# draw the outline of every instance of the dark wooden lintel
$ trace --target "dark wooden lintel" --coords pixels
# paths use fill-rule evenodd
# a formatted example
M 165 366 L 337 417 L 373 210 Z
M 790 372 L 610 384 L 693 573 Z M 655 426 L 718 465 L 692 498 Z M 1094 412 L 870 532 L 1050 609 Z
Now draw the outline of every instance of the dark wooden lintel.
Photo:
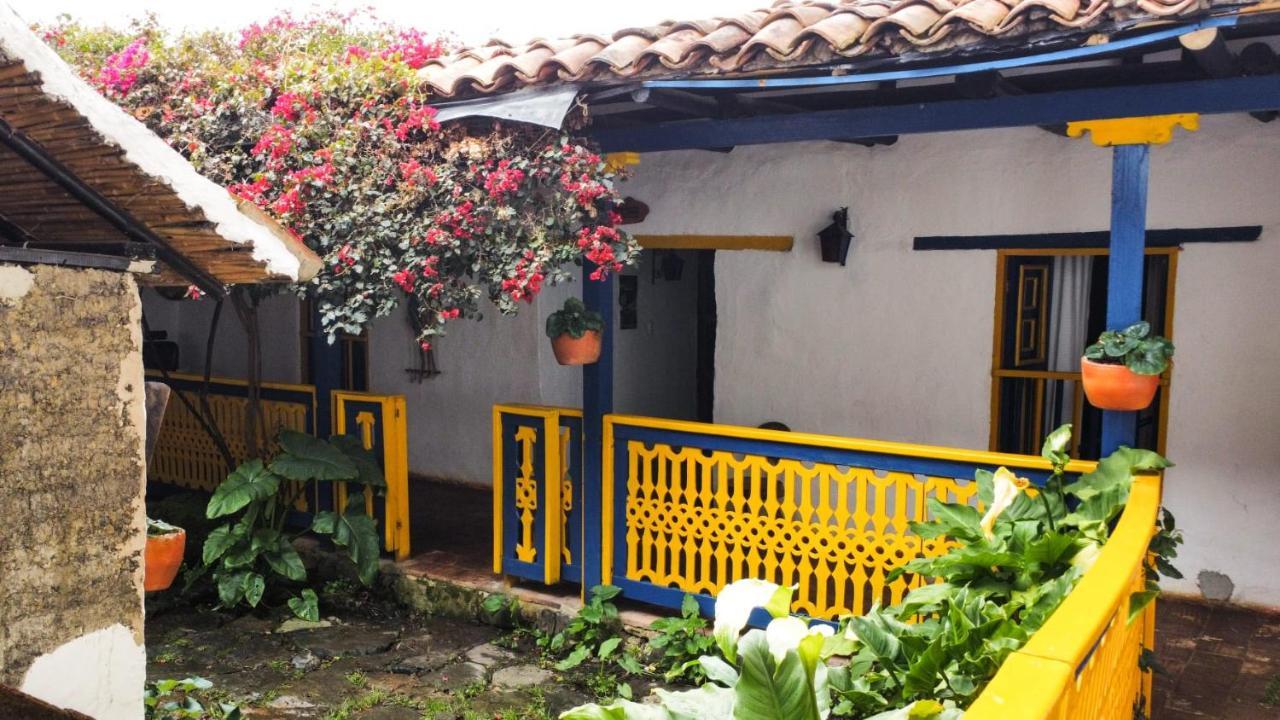
M 1110 237 L 1109 231 L 1089 231 L 1083 232 L 959 236 L 931 236 L 915 237 L 913 244 L 913 250 L 974 250 L 1051 248 L 1056 249 L 1079 249 L 1108 248 Z M 1149 247 L 1174 247 L 1189 243 L 1251 242 L 1258 240 L 1261 234 L 1262 225 L 1182 229 L 1147 229 L 1145 244 Z

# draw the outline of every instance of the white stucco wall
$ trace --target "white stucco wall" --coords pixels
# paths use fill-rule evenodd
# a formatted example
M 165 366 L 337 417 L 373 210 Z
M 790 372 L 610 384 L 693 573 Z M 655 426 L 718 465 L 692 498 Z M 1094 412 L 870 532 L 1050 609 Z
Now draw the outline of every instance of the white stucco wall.
M 895 146 L 872 148 L 826 143 L 736 149 L 732 154 L 688 152 L 646 155 L 625 192 L 650 203 L 650 216 L 637 233 L 794 234 L 798 245 L 792 253 L 718 253 L 716 270 L 719 313 L 716 402 L 717 421 L 747 424 L 779 418 L 797 429 L 907 441 L 986 448 L 989 430 L 990 372 L 995 274 L 995 251 L 913 252 L 914 236 L 1097 230 L 1108 227 L 1111 153 L 1088 144 L 1026 129 L 904 137 Z M 1272 438 L 1280 417 L 1280 377 L 1266 371 L 1280 363 L 1280 335 L 1269 321 L 1280 313 L 1280 297 L 1270 279 L 1280 259 L 1280 207 L 1273 198 L 1280 181 L 1280 149 L 1275 130 L 1245 117 L 1208 117 L 1200 131 L 1153 150 L 1148 225 L 1158 228 L 1261 224 L 1265 232 L 1256 244 L 1189 245 L 1178 260 L 1175 332 L 1177 347 L 1167 452 L 1177 466 L 1168 473 L 1166 501 L 1188 536 L 1178 564 L 1188 576 L 1171 587 L 1193 593 L 1201 571 L 1223 572 L 1235 583 L 1234 601 L 1280 605 L 1279 531 L 1271 520 L 1280 510 L 1275 473 L 1280 447 Z M 856 239 L 846 268 L 820 264 L 814 234 L 841 205 L 849 205 Z
M 180 371 L 196 373 L 203 371 L 206 343 L 215 303 L 209 299 L 191 300 L 168 300 L 151 291 L 142 291 L 143 307 L 151 331 L 168 331 L 167 339 L 178 343 L 180 351 Z M 293 294 L 281 293 L 264 299 L 260 311 L 261 335 L 263 351 L 263 380 L 268 382 L 301 383 L 299 300 Z M 212 363 L 214 376 L 244 378 L 247 373 L 247 339 L 230 301 L 226 301 L 220 316 Z
M 791 253 L 721 252 L 717 254 L 716 418 L 719 422 L 749 424 L 778 419 L 798 430 L 980 448 L 988 446 L 995 251 L 916 252 L 910 249 L 915 236 L 1102 230 L 1109 224 L 1110 151 L 1034 129 L 904 137 L 894 146 L 870 148 L 830 142 L 742 148 L 728 154 L 693 152 L 646 154 L 623 191 L 651 205 L 647 222 L 628 228 L 637 233 L 791 234 L 797 241 Z M 1269 320 L 1280 315 L 1280 294 L 1272 287 L 1272 268 L 1280 266 L 1279 129 L 1244 117 L 1206 117 L 1201 130 L 1152 151 L 1149 226 L 1156 228 L 1261 224 L 1265 232 L 1258 243 L 1187 246 L 1178 262 L 1175 328 L 1177 351 L 1167 452 L 1177 466 L 1168 473 L 1166 500 L 1188 536 L 1179 564 L 1188 577 L 1173 589 L 1194 592 L 1200 571 L 1224 572 L 1235 584 L 1234 600 L 1280 606 L 1278 561 L 1280 498 L 1273 470 L 1280 462 L 1280 444 L 1271 439 L 1280 418 L 1280 377 L 1266 371 L 1280 364 L 1280 337 Z M 437 345 L 442 376 L 415 385 L 403 371 L 415 363 L 409 328 L 400 316 L 379 322 L 371 329 L 372 390 L 407 396 L 412 471 L 482 484 L 490 483 L 490 405 L 495 402 L 581 403 L 580 372 L 555 365 L 541 327 L 547 317 L 580 282 L 549 290 L 516 319 L 491 314 L 483 323 L 457 323 Z M 849 206 L 856 239 L 846 268 L 820 263 L 815 233 L 843 205 Z M 626 385 L 637 356 L 620 339 L 616 377 L 620 411 L 634 399 Z M 268 367 L 296 367 L 296 312 L 289 311 L 275 352 L 289 354 Z M 649 281 L 641 279 L 641 313 Z
M 131 720 L 143 717 L 143 693 L 146 680 L 146 650 L 129 629 L 119 623 L 77 638 L 38 658 L 26 672 L 20 690 L 25 693 L 64 708 L 72 709 L 101 720 Z

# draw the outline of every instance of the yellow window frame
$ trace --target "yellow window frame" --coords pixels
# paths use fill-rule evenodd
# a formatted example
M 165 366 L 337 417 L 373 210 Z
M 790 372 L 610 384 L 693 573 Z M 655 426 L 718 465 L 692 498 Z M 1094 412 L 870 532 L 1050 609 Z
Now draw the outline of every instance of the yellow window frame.
M 1033 248 L 1013 249 L 997 249 L 997 258 L 991 369 L 989 436 L 989 447 L 993 452 L 997 448 L 1000 412 L 1000 380 L 1008 378 L 1025 378 L 1051 380 L 1080 380 L 1080 373 L 1058 371 L 1022 370 L 1001 367 L 1006 320 L 1003 301 L 1007 287 L 1007 265 L 1010 257 L 1042 256 L 1109 256 L 1108 248 Z M 1166 285 L 1164 336 L 1173 339 L 1177 269 L 1177 263 L 1181 247 L 1147 247 L 1144 254 L 1151 256 L 1163 255 L 1168 257 L 1168 277 Z M 1166 449 L 1171 380 L 1173 371 L 1172 365 L 1161 377 L 1156 451 L 1165 455 Z M 1078 428 L 1081 406 L 1077 403 L 1075 414 Z

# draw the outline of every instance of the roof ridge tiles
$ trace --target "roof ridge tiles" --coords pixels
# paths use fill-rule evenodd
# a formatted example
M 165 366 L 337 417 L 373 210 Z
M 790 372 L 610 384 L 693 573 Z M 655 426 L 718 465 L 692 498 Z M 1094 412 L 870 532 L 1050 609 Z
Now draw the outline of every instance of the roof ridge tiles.
M 465 49 L 425 63 L 419 75 L 428 89 L 445 98 L 466 97 L 556 81 L 605 82 L 644 77 L 693 77 L 730 74 L 737 76 L 795 69 L 854 56 L 970 50 L 984 43 L 1006 47 L 1010 38 L 1100 25 L 1109 21 L 1182 16 L 1217 4 L 1228 5 L 1248 0 L 779 0 L 769 5 L 730 16 L 691 20 L 666 20 L 653 25 L 622 28 L 609 35 L 580 34 L 558 39 L 535 39 L 517 47 L 497 40 L 483 47 Z

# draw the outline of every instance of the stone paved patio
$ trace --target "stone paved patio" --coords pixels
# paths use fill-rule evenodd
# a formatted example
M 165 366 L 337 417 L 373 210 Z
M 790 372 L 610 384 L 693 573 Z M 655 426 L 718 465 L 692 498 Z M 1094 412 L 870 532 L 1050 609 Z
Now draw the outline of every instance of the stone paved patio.
M 293 720 L 543 720 L 590 699 L 584 692 L 536 664 L 529 653 L 520 655 L 500 645 L 499 629 L 459 620 L 414 618 L 375 601 L 363 609 L 346 608 L 316 625 L 250 615 L 237 618 L 227 614 L 187 607 L 171 609 L 147 619 L 148 676 L 150 680 L 199 676 L 214 682 L 214 694 L 239 703 L 246 718 Z

